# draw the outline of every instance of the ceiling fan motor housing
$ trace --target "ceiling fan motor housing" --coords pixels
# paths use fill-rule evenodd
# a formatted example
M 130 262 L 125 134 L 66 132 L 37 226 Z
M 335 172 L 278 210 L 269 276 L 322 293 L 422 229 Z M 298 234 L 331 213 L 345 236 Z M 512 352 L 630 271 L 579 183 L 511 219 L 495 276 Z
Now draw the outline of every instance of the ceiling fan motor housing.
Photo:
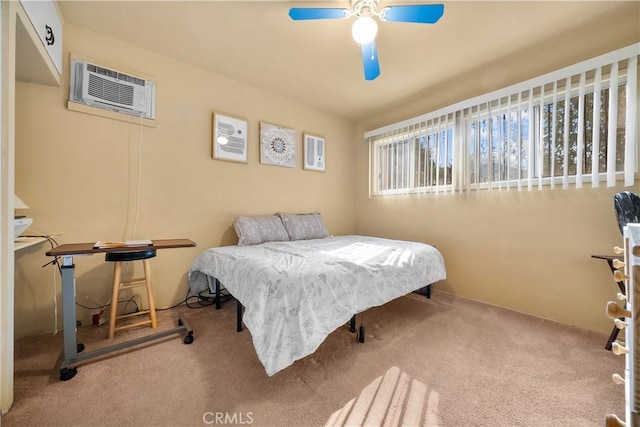
M 379 0 L 351 0 L 351 6 L 353 15 L 357 17 L 370 17 L 378 15 L 377 11 L 379 4 Z

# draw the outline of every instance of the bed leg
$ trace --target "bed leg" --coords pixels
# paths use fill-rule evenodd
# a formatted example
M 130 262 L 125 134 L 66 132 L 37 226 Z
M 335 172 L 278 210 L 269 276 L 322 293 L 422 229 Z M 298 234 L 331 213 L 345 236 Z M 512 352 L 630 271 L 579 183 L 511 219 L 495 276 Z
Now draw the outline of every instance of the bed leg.
M 425 294 L 427 299 L 430 299 L 431 297 L 431 285 L 427 285 L 426 287 L 426 291 Z
M 351 319 L 349 329 L 350 327 L 350 332 L 355 333 L 356 331 L 356 315 L 354 314 Z
M 218 279 L 214 279 L 215 283 L 215 302 L 216 308 L 217 310 L 221 309 L 221 298 L 220 283 Z
M 360 325 L 357 337 L 358 342 L 363 343 L 365 342 L 365 327 L 362 325 Z
M 244 308 L 239 300 L 236 300 L 237 304 L 237 332 L 242 332 L 243 328 L 242 321 L 242 317 Z

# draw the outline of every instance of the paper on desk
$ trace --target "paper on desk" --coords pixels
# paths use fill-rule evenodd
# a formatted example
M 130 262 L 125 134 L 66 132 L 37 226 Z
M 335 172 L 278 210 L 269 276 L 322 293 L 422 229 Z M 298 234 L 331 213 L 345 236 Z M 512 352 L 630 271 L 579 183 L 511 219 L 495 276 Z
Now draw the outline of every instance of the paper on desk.
M 141 240 L 114 241 L 98 241 L 94 244 L 94 248 L 98 248 L 121 247 L 127 247 L 129 246 L 133 247 L 144 246 L 148 246 L 152 245 L 152 241 L 149 239 L 143 239 Z

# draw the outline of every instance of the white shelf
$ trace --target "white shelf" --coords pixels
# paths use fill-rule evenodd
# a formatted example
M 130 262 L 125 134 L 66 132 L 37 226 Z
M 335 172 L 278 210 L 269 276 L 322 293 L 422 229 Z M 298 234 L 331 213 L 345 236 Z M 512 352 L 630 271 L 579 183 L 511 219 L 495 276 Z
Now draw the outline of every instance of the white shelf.
M 46 241 L 47 239 L 43 237 L 17 237 L 14 242 L 14 250 L 17 251 Z
M 16 35 L 15 39 L 16 47 L 16 81 L 36 83 L 52 86 L 60 86 L 62 57 L 62 22 L 57 11 L 57 7 L 53 1 L 39 2 L 30 1 L 25 3 L 32 14 L 27 13 L 22 2 L 11 2 L 16 14 Z M 43 34 L 47 25 L 54 30 L 54 45 L 48 45 Z M 37 29 L 32 22 L 32 17 L 36 21 Z

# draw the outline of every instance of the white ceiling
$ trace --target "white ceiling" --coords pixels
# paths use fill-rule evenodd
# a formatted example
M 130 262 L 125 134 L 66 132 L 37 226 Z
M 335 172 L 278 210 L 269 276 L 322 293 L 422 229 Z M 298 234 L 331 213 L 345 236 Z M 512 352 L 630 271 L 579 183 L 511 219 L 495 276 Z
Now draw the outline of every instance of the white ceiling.
M 387 109 L 401 101 L 471 70 L 489 65 L 496 60 L 585 26 L 596 25 L 603 19 L 638 12 L 638 2 L 591 1 L 543 2 L 504 1 L 461 1 L 445 2 L 445 14 L 438 23 L 432 25 L 380 22 L 377 39 L 381 76 L 370 83 L 364 80 L 359 46 L 350 38 L 352 20 L 292 21 L 288 16 L 289 7 L 349 7 L 349 1 L 137 1 L 58 1 L 65 23 L 72 23 L 183 61 L 248 84 L 304 103 L 318 109 L 355 121 Z M 383 0 L 382 5 L 429 2 Z

